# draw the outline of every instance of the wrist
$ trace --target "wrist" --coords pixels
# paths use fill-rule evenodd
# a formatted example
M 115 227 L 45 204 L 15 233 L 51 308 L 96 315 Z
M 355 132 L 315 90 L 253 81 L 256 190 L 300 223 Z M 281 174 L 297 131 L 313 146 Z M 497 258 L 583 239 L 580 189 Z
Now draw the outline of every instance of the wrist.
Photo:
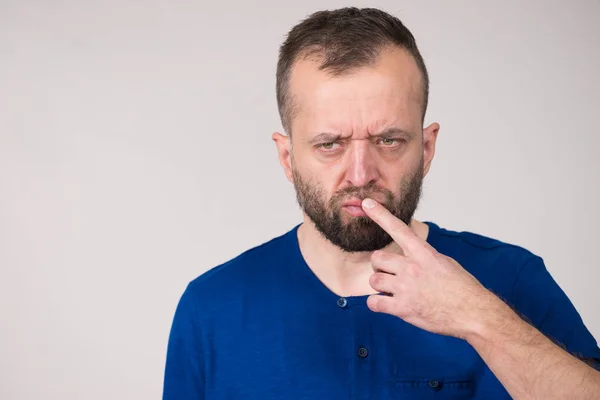
M 507 304 L 494 294 L 485 288 L 483 294 L 477 298 L 477 306 L 473 308 L 471 315 L 464 327 L 462 338 L 473 346 L 489 344 L 495 342 L 497 336 L 505 332 L 510 332 L 518 317 Z

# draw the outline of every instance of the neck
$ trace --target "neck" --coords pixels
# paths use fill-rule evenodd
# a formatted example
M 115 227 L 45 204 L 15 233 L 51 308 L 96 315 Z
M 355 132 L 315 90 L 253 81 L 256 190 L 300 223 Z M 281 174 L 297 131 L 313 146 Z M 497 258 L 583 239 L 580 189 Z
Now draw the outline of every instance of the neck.
M 334 293 L 343 297 L 364 295 L 376 293 L 370 286 L 368 282 L 370 276 L 373 272 L 370 262 L 371 252 L 363 252 L 349 253 L 336 246 L 326 239 L 316 228 L 313 222 L 305 214 L 304 222 L 298 229 L 298 239 L 301 252 L 307 264 L 320 281 Z M 425 223 L 412 219 L 410 226 L 417 235 L 423 239 L 427 239 L 429 228 Z M 400 247 L 393 241 L 382 250 L 393 252 L 400 252 Z

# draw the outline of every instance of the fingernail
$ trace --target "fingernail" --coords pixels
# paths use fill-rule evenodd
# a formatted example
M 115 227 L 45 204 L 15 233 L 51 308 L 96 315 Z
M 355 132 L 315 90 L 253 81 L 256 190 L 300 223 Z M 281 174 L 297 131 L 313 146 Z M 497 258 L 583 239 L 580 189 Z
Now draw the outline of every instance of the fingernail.
M 374 208 L 375 206 L 375 202 L 371 199 L 364 199 L 362 203 L 363 207 L 369 209 Z

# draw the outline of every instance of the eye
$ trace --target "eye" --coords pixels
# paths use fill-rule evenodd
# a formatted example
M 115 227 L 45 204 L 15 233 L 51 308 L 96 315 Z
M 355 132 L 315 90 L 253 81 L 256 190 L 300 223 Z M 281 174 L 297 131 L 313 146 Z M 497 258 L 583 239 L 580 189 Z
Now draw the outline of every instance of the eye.
M 318 146 L 319 147 L 325 150 L 330 150 L 334 149 L 334 146 L 339 144 L 335 142 L 326 142 L 328 143 L 323 143 Z
M 379 143 L 383 145 L 385 147 L 393 147 L 400 144 L 404 141 L 399 139 L 393 138 L 381 138 L 379 141 Z

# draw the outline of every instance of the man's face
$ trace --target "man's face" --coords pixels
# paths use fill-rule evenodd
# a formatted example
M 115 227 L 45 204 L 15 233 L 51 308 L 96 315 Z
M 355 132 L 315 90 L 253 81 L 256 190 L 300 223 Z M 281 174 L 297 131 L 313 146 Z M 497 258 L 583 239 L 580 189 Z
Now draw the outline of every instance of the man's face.
M 331 242 L 345 251 L 350 252 L 372 251 L 380 249 L 391 243 L 392 239 L 383 229 L 363 213 L 359 212 L 360 206 L 344 206 L 350 200 L 361 200 L 368 197 L 376 199 L 395 215 L 405 223 L 409 224 L 417 207 L 421 193 L 423 175 L 422 162 L 413 173 L 408 176 L 402 178 L 394 190 L 379 186 L 373 181 L 363 186 L 345 186 L 336 191 L 333 195 L 329 196 L 321 181 L 311 182 L 304 179 L 295 167 L 294 182 L 298 202 L 306 215 L 312 220 L 318 230 Z
M 290 171 L 300 206 L 316 227 L 329 241 L 348 252 L 373 251 L 387 246 L 393 239 L 361 211 L 360 201 L 368 196 L 376 200 L 409 225 L 419 202 L 423 178 L 432 156 L 424 148 L 424 138 L 421 124 L 422 106 L 422 83 L 419 70 L 411 56 L 401 49 L 384 50 L 376 64 L 336 77 L 318 69 L 319 60 L 301 60 L 295 65 L 291 75 L 290 89 L 299 110 L 292 122 L 292 133 L 290 153 Z

